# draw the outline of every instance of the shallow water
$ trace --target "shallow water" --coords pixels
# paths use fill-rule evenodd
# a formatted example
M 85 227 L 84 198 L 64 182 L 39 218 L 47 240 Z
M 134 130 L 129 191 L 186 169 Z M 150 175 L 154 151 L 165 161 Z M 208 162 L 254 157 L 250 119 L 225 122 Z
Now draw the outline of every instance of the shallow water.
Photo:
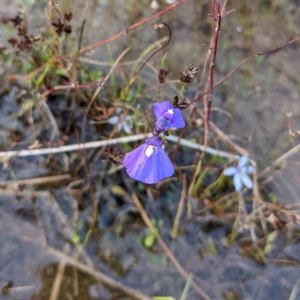
M 185 209 L 180 224 L 178 239 L 173 241 L 170 237 L 181 193 L 182 186 L 178 180 L 170 181 L 158 189 L 148 188 L 129 179 L 124 171 L 114 172 L 104 159 L 89 165 L 97 202 L 98 214 L 94 229 L 84 248 L 74 242 L 76 237 L 83 241 L 91 225 L 92 200 L 86 188 L 87 181 L 84 170 L 75 171 L 80 162 L 79 154 L 60 154 L 54 157 L 40 156 L 12 159 L 11 165 L 0 163 L 0 233 L 1 299 L 60 299 L 132 299 L 118 290 L 100 284 L 99 275 L 76 265 L 77 261 L 151 297 L 159 295 L 180 298 L 186 282 L 157 243 L 149 250 L 142 243 L 149 233 L 132 200 L 131 191 L 135 190 L 149 217 L 154 220 L 162 238 L 187 273 L 192 273 L 194 281 L 211 299 L 242 300 L 250 299 L 275 300 L 289 299 L 294 287 L 295 299 L 299 299 L 299 227 L 291 218 L 281 217 L 289 225 L 277 228 L 272 236 L 268 235 L 258 226 L 258 244 L 253 243 L 247 226 L 240 231 L 232 244 L 229 237 L 234 219 L 231 213 L 216 206 L 204 213 L 198 213 L 208 203 L 201 197 L 192 200 L 193 218 L 187 221 Z M 249 151 L 261 170 L 298 143 L 299 137 L 289 141 L 286 113 L 292 112 L 290 120 L 293 132 L 299 130 L 299 41 L 276 53 L 250 60 L 214 91 L 212 121 L 236 143 Z M 93 63 L 81 62 L 87 69 L 105 73 L 109 70 L 110 54 L 115 60 L 126 47 L 132 47 L 122 61 L 133 61 L 154 41 L 165 36 L 166 30 L 157 31 L 152 28 L 156 21 L 166 22 L 172 29 L 172 40 L 164 52 L 166 68 L 170 71 L 166 79 L 178 79 L 178 75 L 192 62 L 202 69 L 207 49 L 203 44 L 209 44 L 212 32 L 211 21 L 207 15 L 210 11 L 210 1 L 188 0 L 186 2 L 155 20 L 133 30 L 111 43 L 84 53 L 81 57 Z M 242 60 L 252 54 L 274 49 L 299 35 L 299 1 L 235 1 L 228 1 L 227 10 L 234 8 L 235 12 L 223 19 L 216 66 L 215 82 L 222 78 Z M 91 0 L 82 41 L 82 48 L 112 36 L 138 21 L 154 14 L 150 7 L 150 0 L 111 1 Z M 33 95 L 16 86 L 8 88 L 4 83 L 0 101 L 0 151 L 28 148 L 34 138 L 29 117 L 15 117 L 20 110 L 20 99 L 29 99 Z M 261 185 L 261 194 L 268 195 L 272 192 L 282 205 L 299 204 L 299 155 L 297 151 L 275 172 Z M 52 140 L 57 143 L 69 125 L 71 98 L 58 93 L 47 101 L 62 133 Z M 28 25 L 33 36 L 49 23 L 44 17 L 46 4 L 23 0 L 23 7 L 28 13 Z M 72 126 L 68 133 L 68 144 L 77 143 L 86 104 L 76 104 Z M 43 145 L 52 137 L 51 125 L 43 123 L 38 110 L 33 110 L 35 133 Z M 81 0 L 74 0 L 72 10 L 74 17 L 72 21 L 73 33 L 69 38 L 70 45 L 80 29 L 85 3 Z M 159 54 L 141 72 L 145 89 L 157 84 L 155 71 Z M 109 126 L 96 127 L 87 121 L 85 141 L 103 139 L 110 130 Z M 141 107 L 148 111 L 143 115 L 146 120 L 151 113 L 149 103 L 160 98 L 155 89 L 139 100 Z M 175 159 L 178 165 L 185 166 L 192 163 L 195 151 L 183 148 Z M 51 176 L 69 175 L 59 180 L 18 184 L 14 180 Z M 0 15 L 15 14 L 19 1 L 3 1 Z M 162 98 L 172 100 L 180 86 L 167 84 L 161 88 Z M 119 69 L 115 74 L 118 87 L 125 86 L 130 69 Z M 190 124 L 184 137 L 199 139 L 202 130 Z M 192 101 L 199 82 L 199 77 L 187 88 L 186 95 Z M 229 146 L 215 136 L 213 147 L 233 152 Z M 103 96 L 107 106 L 113 82 L 107 82 Z M 194 289 L 190 288 L 187 300 L 202 299 Z M 11 64 L 1 62 L 0 75 L 12 68 Z M 5 46 L 8 33 L 2 27 L 0 41 Z M 164 1 L 158 1 L 160 10 L 168 6 Z M 246 201 L 246 209 L 251 212 L 252 202 Z M 117 185 L 122 186 L 122 191 L 111 188 Z M 271 233 L 271 221 L 266 224 Z M 202 100 L 196 106 L 202 109 Z

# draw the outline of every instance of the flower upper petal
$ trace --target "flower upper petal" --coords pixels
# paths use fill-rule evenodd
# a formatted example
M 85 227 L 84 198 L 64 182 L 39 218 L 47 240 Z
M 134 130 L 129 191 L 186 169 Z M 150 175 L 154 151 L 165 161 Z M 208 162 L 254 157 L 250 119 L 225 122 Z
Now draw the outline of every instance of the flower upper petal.
M 162 116 L 163 116 L 163 113 L 169 111 L 167 110 L 172 109 L 172 106 L 170 102 L 166 101 L 165 101 L 161 103 L 154 103 L 152 104 L 154 113 L 157 120 Z
M 248 166 L 247 169 L 247 174 L 253 174 L 254 173 L 254 169 L 253 166 Z
M 239 173 L 235 173 L 234 178 L 233 182 L 234 181 L 235 190 L 238 192 L 240 192 L 242 188 L 242 184 L 241 175 L 240 177 Z
M 185 123 L 183 119 L 181 114 L 181 110 L 177 108 L 173 108 L 174 113 L 173 118 L 170 123 L 169 127 L 178 128 L 183 128 L 185 127 Z
M 236 172 L 237 174 L 237 168 L 233 167 L 230 167 L 224 170 L 224 175 L 227 176 L 231 176 L 235 175 Z
M 128 123 L 127 122 L 123 122 L 123 129 L 125 133 L 129 134 L 131 131 L 131 129 Z
M 238 169 L 240 169 L 245 166 L 247 165 L 248 161 L 248 155 L 243 155 L 239 160 L 238 165 Z
M 147 145 L 146 144 L 142 144 L 142 145 L 128 153 L 126 155 L 123 161 L 123 164 L 126 169 L 128 175 L 133 178 L 139 180 L 141 170 L 143 167 L 145 163 L 146 159 L 145 151 L 147 147 Z
M 252 189 L 253 187 L 253 183 L 249 176 L 246 174 L 242 174 L 244 175 L 240 176 L 242 182 L 248 189 Z
M 114 116 L 110 118 L 107 120 L 108 123 L 114 125 L 118 123 L 119 117 L 118 116 Z

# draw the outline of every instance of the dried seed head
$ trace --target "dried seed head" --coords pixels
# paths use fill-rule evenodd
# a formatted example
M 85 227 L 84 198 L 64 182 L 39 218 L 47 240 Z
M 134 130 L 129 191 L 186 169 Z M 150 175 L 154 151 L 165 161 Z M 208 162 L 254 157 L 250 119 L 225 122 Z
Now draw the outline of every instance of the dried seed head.
M 186 100 L 185 98 L 179 99 L 178 96 L 175 96 L 174 98 L 173 107 L 175 108 L 179 108 L 181 110 L 186 109 L 189 105 Z
M 199 71 L 199 68 L 196 67 L 192 64 L 190 64 L 187 71 L 181 72 L 180 73 L 180 81 L 184 83 L 190 83 L 194 80 L 195 76 L 193 75 Z
M 70 13 L 66 13 L 65 12 L 64 17 L 66 21 L 71 21 L 73 17 L 73 13 L 71 12 Z
M 161 84 L 165 83 L 165 77 L 168 75 L 169 71 L 163 68 L 159 69 L 158 77 L 160 85 Z
M 72 27 L 70 25 L 66 25 L 64 31 L 66 34 L 70 34 L 72 31 Z
M 194 80 L 195 76 L 192 74 L 185 71 L 186 72 L 181 73 L 180 71 L 180 81 L 184 83 L 190 83 Z
M 190 64 L 188 68 L 188 72 L 194 74 L 198 72 L 199 70 L 199 68 L 194 66 L 193 64 Z
M 157 28 L 160 28 L 161 29 L 165 27 L 166 25 L 166 23 L 162 22 L 158 24 L 157 23 Z

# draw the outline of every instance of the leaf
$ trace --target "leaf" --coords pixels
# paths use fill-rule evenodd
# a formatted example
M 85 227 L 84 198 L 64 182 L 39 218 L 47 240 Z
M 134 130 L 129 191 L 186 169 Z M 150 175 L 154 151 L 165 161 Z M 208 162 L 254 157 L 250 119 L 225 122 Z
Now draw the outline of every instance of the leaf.
M 74 233 L 72 237 L 72 243 L 74 244 L 78 244 L 80 241 L 80 235 L 79 237 L 78 233 Z
M 154 244 L 156 240 L 157 229 L 155 227 L 155 229 L 151 231 L 149 235 L 145 238 L 144 243 L 147 248 L 151 248 Z
M 293 288 L 291 292 L 291 296 L 290 294 L 289 300 L 296 300 L 300 298 L 297 297 L 299 293 L 299 288 L 300 280 L 298 279 Z
M 115 186 L 112 186 L 111 190 L 114 195 L 119 196 L 126 196 L 126 192 L 125 191 L 122 187 L 118 185 L 113 185 Z

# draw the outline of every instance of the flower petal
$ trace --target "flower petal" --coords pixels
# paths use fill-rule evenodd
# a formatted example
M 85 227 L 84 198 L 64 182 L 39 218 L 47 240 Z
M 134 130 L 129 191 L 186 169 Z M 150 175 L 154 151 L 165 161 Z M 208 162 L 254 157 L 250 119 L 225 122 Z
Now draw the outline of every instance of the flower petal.
M 123 129 L 125 132 L 125 133 L 129 134 L 131 130 L 130 125 L 126 122 L 125 122 L 121 125 L 123 125 Z
M 233 182 L 234 181 L 235 190 L 238 192 L 240 192 L 242 188 L 242 184 L 241 177 L 239 174 L 240 173 L 235 173 L 234 178 Z
M 173 108 L 174 113 L 172 121 L 170 123 L 169 127 L 174 128 L 181 128 L 185 127 L 185 123 L 183 119 L 181 114 L 181 110 L 177 108 Z
M 165 102 L 159 103 L 154 103 L 152 104 L 154 113 L 157 120 L 163 115 L 163 113 L 167 111 L 173 107 L 171 106 L 170 102 L 166 101 Z
M 240 169 L 245 166 L 247 165 L 248 161 L 248 155 L 243 155 L 239 160 L 238 165 L 238 169 Z
M 125 133 L 129 134 L 131 131 L 131 129 L 128 123 L 127 122 L 123 122 L 123 129 Z
M 174 168 L 169 158 L 164 150 L 160 147 L 158 147 L 156 153 L 152 155 L 149 159 L 149 163 L 145 165 L 146 176 L 145 181 L 141 180 L 142 181 L 149 184 L 153 184 L 158 182 L 165 178 L 172 176 L 174 173 Z
M 249 189 L 252 189 L 253 187 L 253 183 L 249 176 L 247 174 L 243 174 L 241 177 L 241 180 L 244 185 Z
M 131 116 L 126 116 L 125 119 L 125 121 L 130 121 L 131 120 Z
M 128 175 L 133 178 L 139 180 L 139 174 L 140 170 L 144 165 L 146 160 L 145 151 L 147 147 L 147 145 L 146 144 L 142 144 L 142 145 L 128 153 L 126 155 L 123 161 L 123 164 L 126 169 Z
M 108 123 L 114 125 L 118 123 L 119 117 L 118 116 L 114 116 L 110 118 L 107 120 Z
M 254 173 L 254 169 L 253 166 L 248 166 L 247 168 L 247 172 L 246 170 L 247 174 L 253 174 Z
M 237 168 L 234 167 L 230 167 L 224 170 L 224 175 L 227 176 L 231 176 L 235 175 L 236 171 L 237 173 Z
M 145 143 L 129 153 L 125 157 L 123 163 L 129 176 L 135 179 L 143 182 L 149 184 L 153 184 L 158 182 L 165 178 L 173 175 L 174 169 L 172 164 L 169 158 L 163 149 L 159 146 L 155 148 L 153 153 L 151 156 L 147 157 L 145 153 L 146 149 L 149 146 Z

